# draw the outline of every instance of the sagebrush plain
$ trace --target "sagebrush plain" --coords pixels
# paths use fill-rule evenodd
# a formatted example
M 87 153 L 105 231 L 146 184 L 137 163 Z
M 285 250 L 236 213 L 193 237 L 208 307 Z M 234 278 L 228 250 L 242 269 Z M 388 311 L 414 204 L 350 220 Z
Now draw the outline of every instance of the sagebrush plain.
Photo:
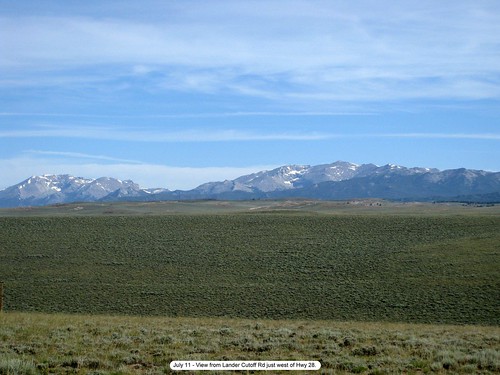
M 174 360 L 318 360 L 323 367 L 314 374 L 397 374 L 448 373 L 492 374 L 500 372 L 500 329 L 496 327 L 359 322 L 349 322 L 287 319 L 283 320 L 253 319 L 144 317 L 23 313 L 0 313 L 0 374 L 158 374 L 171 373 L 169 363 Z M 300 371 L 282 371 L 283 374 L 305 374 Z M 217 373 L 225 375 L 229 372 L 203 372 L 197 374 Z M 193 374 L 188 371 L 182 371 L 177 374 Z M 266 375 L 281 372 L 259 372 Z
M 121 372 L 170 372 L 166 361 L 175 355 L 195 359 L 321 359 L 324 371 L 377 373 L 392 372 L 494 372 L 499 370 L 500 320 L 500 217 L 497 207 L 471 207 L 440 205 L 396 206 L 378 202 L 346 205 L 313 202 L 245 203 L 198 202 L 198 206 L 181 202 L 164 205 L 75 205 L 29 210 L 6 210 L 0 218 L 0 279 L 5 283 L 3 338 L 17 345 L 4 345 L 0 352 L 12 366 L 31 366 L 37 371 L 93 371 L 107 373 L 119 367 Z M 22 321 L 34 330 L 74 330 L 78 336 L 87 338 L 71 349 L 60 362 L 50 362 L 52 346 L 39 342 L 32 351 L 15 350 L 35 337 L 23 332 Z M 123 353 L 113 358 L 87 352 L 115 335 L 141 336 L 122 332 L 143 327 L 146 333 L 139 343 L 130 338 L 122 349 L 148 358 L 126 364 Z M 429 350 L 426 354 L 392 336 L 401 334 Z M 115 319 L 132 319 L 123 316 L 141 316 L 130 326 Z M 156 360 L 146 342 L 155 343 Z M 109 341 L 100 351 L 110 352 Z M 158 322 L 168 318 L 165 328 Z M 102 327 L 92 335 L 91 327 Z

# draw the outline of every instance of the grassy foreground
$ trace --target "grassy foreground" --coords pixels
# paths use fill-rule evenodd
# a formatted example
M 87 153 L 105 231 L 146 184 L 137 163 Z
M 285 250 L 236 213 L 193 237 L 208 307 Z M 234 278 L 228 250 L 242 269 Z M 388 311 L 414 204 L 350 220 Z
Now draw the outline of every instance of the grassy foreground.
M 500 327 L 492 327 L 383 323 L 286 320 L 257 320 L 210 318 L 175 318 L 71 315 L 28 313 L 0 313 L 0 374 L 157 374 L 170 373 L 169 363 L 173 360 L 319 360 L 323 366 L 317 373 L 332 374 L 355 373 L 371 374 L 472 373 L 498 373 L 500 369 Z M 302 373 L 283 371 L 289 374 Z

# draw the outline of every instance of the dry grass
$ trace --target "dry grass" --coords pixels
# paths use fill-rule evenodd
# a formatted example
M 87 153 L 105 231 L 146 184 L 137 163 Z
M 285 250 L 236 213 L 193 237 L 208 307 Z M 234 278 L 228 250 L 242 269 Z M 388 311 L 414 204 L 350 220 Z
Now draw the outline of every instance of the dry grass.
M 410 374 L 433 373 L 498 373 L 500 369 L 500 327 L 494 327 L 322 321 L 231 319 L 215 318 L 179 318 L 71 315 L 26 313 L 1 313 L 0 318 L 0 374 L 157 374 L 170 373 L 169 363 L 173 360 L 319 360 L 323 368 L 317 373 L 334 374 L 352 373 L 375 374 L 405 373 Z

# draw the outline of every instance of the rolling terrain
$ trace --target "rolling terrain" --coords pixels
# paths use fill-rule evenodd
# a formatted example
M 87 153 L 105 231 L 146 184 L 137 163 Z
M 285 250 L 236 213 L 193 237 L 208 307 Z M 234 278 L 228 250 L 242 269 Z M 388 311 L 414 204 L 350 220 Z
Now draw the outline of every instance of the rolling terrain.
M 215 202 L 206 202 L 200 205 L 179 203 L 181 210 L 198 210 L 154 215 L 122 215 L 118 205 L 114 214 L 109 206 L 101 215 L 81 215 L 87 207 L 76 206 L 75 216 L 0 217 L 0 273 L 6 286 L 5 306 L 7 310 L 51 312 L 185 316 L 228 316 L 232 317 L 396 321 L 422 323 L 499 324 L 500 281 L 498 277 L 500 216 L 475 211 L 475 207 L 456 207 L 456 215 L 442 213 L 435 205 L 428 205 L 427 214 L 411 215 L 371 203 L 361 208 L 350 203 L 351 214 L 345 206 L 340 214 L 320 213 L 326 206 L 318 205 L 315 212 L 311 202 L 269 202 L 269 207 L 258 206 L 259 202 L 247 202 L 244 211 L 231 205 L 218 207 L 227 213 L 207 213 Z M 486 212 L 495 212 L 498 207 L 478 207 Z M 362 213 L 370 210 L 378 210 L 379 214 Z
M 145 202 L 84 202 L 38 206 L 7 208 L 0 208 L 0 217 L 77 216 L 148 216 L 188 214 L 201 215 L 238 213 L 262 213 L 277 212 L 303 214 L 351 215 L 415 215 L 432 216 L 439 215 L 496 216 L 500 215 L 500 204 L 466 203 L 451 202 L 447 203 L 403 202 L 398 202 L 376 199 L 358 199 L 342 201 L 328 201 L 301 199 L 293 200 L 252 200 L 248 201 L 240 200 L 225 201 L 209 200 L 163 201 Z

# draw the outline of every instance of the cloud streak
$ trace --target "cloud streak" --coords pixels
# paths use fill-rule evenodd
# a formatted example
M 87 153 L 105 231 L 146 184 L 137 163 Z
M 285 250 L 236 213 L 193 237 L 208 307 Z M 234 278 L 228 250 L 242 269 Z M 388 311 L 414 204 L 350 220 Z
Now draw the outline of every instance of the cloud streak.
M 500 141 L 500 134 L 490 133 L 396 133 L 392 134 L 384 134 L 378 135 L 382 137 L 397 138 L 413 138 L 446 139 L 460 139 L 479 140 L 483 140 Z
M 314 112 L 310 111 L 306 112 L 272 111 L 237 111 L 235 112 L 213 112 L 191 113 L 182 113 L 170 114 L 166 113 L 133 115 L 129 114 L 125 115 L 76 113 L 57 113 L 41 112 L 37 113 L 29 112 L 0 112 L 0 117 L 54 117 L 109 118 L 130 119 L 145 118 L 149 119 L 160 118 L 188 118 L 220 118 L 243 117 L 276 117 L 280 116 L 287 117 L 323 117 L 346 116 L 373 116 L 378 114 L 377 112 L 363 111 L 334 111 L 324 112 L 320 111 Z
M 92 139 L 134 142 L 156 143 L 161 142 L 167 143 L 178 142 L 203 143 L 224 142 L 235 142 L 288 141 L 292 142 L 309 141 L 322 141 L 340 138 L 402 138 L 441 139 L 462 139 L 500 141 L 500 133 L 433 133 L 429 132 L 425 133 L 414 132 L 402 133 L 351 133 L 347 132 L 337 133 L 315 131 L 307 132 L 266 132 L 242 131 L 235 129 L 190 129 L 179 131 L 167 131 L 105 127 L 84 127 L 78 126 L 68 127 L 48 126 L 38 128 L 11 130 L 0 130 L 0 138 L 69 138 Z M 137 162 L 132 160 L 115 159 L 104 156 L 90 156 L 83 153 L 75 153 L 67 152 L 64 156 L 85 158 L 90 157 L 113 161 L 123 161 L 132 163 Z M 42 153 L 44 151 L 32 151 Z M 45 153 L 49 155 L 50 151 Z
M 23 152 L 27 154 L 32 154 L 46 156 L 52 156 L 68 158 L 77 159 L 91 159 L 95 160 L 117 162 L 131 164 L 142 164 L 142 162 L 136 160 L 124 159 L 102 155 L 94 155 L 85 153 L 73 152 L 50 151 L 42 150 L 27 150 Z
M 256 141 L 314 141 L 327 139 L 332 137 L 332 135 L 316 132 L 302 133 L 293 132 L 285 133 L 261 133 L 231 129 L 212 130 L 196 129 L 166 132 L 140 129 L 122 129 L 107 127 L 80 127 L 76 126 L 58 127 L 52 126 L 48 127 L 17 130 L 0 130 L 0 138 L 70 138 L 93 139 L 138 142 L 233 142 L 243 141 L 245 142 Z
M 46 126 L 37 128 L 10 130 L 0 130 L 0 139 L 17 138 L 59 138 L 94 139 L 112 141 L 154 143 L 203 143 L 226 142 L 311 142 L 338 139 L 396 138 L 405 139 L 439 139 L 456 140 L 460 139 L 469 140 L 500 141 L 500 134 L 496 133 L 418 132 L 396 133 L 352 133 L 347 131 L 334 133 L 321 131 L 297 132 L 281 132 L 243 131 L 236 129 L 215 129 L 195 128 L 178 131 L 166 131 L 134 128 L 88 127 L 75 126 L 71 127 Z M 57 156 L 64 156 L 74 158 L 83 158 L 132 163 L 140 163 L 140 161 L 116 158 L 102 155 L 90 155 L 83 153 L 30 150 L 26 152 Z

